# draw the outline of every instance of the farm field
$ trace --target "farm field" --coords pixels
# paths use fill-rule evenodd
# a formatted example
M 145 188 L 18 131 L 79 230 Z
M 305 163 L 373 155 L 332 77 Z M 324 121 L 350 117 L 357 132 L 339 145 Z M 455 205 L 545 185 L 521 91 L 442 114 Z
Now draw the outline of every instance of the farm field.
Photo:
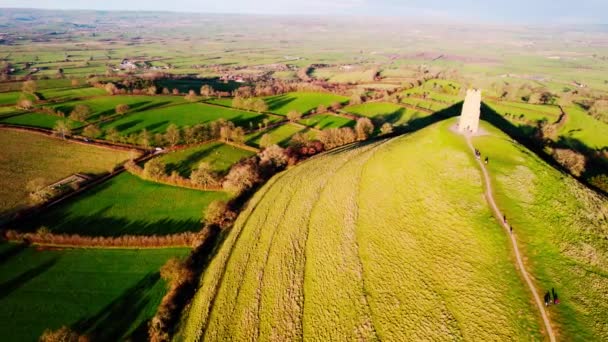
M 133 113 L 117 119 L 113 121 L 102 124 L 101 128 L 105 130 L 112 128 L 117 129 L 122 135 L 126 135 L 138 132 L 145 129 L 149 132 L 156 133 L 164 133 L 167 127 L 172 123 L 181 127 L 212 122 L 221 119 L 234 122 L 237 125 L 245 128 L 249 128 L 250 124 L 254 127 L 268 117 L 271 123 L 279 119 L 266 115 L 226 108 L 200 103 L 191 103 L 189 104 L 177 105 L 164 108 L 158 108 L 142 112 Z
M 94 96 L 98 96 L 107 95 L 108 93 L 103 89 L 91 87 L 67 87 L 65 88 L 52 88 L 40 90 L 38 93 L 42 95 L 43 99 L 57 101 L 64 101 L 77 98 Z
M 240 215 L 232 231 L 205 273 L 179 337 L 184 340 L 262 339 L 295 340 L 310 337 L 326 340 L 378 339 L 382 340 L 503 339 L 542 339 L 536 312 L 512 262 L 507 237 L 492 216 L 485 202 L 480 174 L 464 140 L 448 129 L 456 120 L 447 120 L 410 135 L 356 147 L 350 146 L 312 159 L 275 177 L 255 195 L 250 204 Z
M 425 109 L 436 112 L 445 109 L 451 105 L 438 102 L 432 100 L 428 100 L 412 97 L 407 97 L 402 99 L 402 103 L 411 105 L 412 106 Z
M 560 114 L 559 108 L 555 106 L 539 105 L 515 102 L 499 102 L 484 100 L 487 105 L 495 111 L 503 116 L 508 115 L 507 119 L 525 120 L 535 123 L 538 121 L 546 120 L 552 123 L 556 121 Z
M 558 340 L 608 340 L 608 303 L 604 300 L 608 285 L 608 243 L 605 238 L 608 233 L 608 200 L 583 186 L 571 177 L 556 170 L 520 146 L 513 143 L 503 133 L 488 125 L 482 125 L 492 135 L 475 138 L 474 145 L 490 159 L 489 167 L 493 180 L 496 200 L 512 226 L 527 258 L 527 262 L 540 291 L 548 291 L 555 287 L 560 299 L 560 304 L 549 308 L 551 318 L 557 328 Z
M 388 122 L 397 125 L 403 125 L 414 119 L 430 115 L 423 112 L 405 108 L 401 106 L 390 103 L 374 102 L 372 103 L 366 103 L 359 105 L 349 106 L 342 109 L 342 111 L 354 114 L 360 116 L 368 117 L 376 122 Z
M 127 172 L 125 172 L 92 189 L 54 207 L 14 228 L 18 230 L 34 231 L 43 226 L 55 233 L 62 233 L 95 236 L 150 235 L 166 235 L 183 232 L 200 230 L 203 213 L 207 205 L 215 200 L 226 200 L 229 196 L 223 192 L 208 192 L 176 187 L 143 180 Z
M 324 129 L 346 127 L 352 127 L 355 125 L 355 121 L 347 118 L 329 114 L 316 114 L 308 117 L 299 121 L 299 123 L 313 128 L 322 130 Z
M 27 183 L 41 177 L 46 183 L 51 184 L 74 173 L 99 174 L 105 173 L 130 157 L 130 153 L 126 151 L 110 149 L 74 143 L 37 134 L 9 129 L 0 129 L 0 144 L 4 147 L 0 157 L 0 213 L 4 214 L 15 209 L 25 206 L 28 202 Z
M 262 137 L 265 134 L 269 134 L 270 138 L 271 144 L 276 144 L 280 146 L 285 147 L 288 143 L 292 136 L 299 132 L 303 132 L 305 128 L 294 124 L 288 123 L 265 131 L 252 133 L 246 136 L 245 139 L 246 143 L 254 147 L 258 147 Z
M 18 115 L 8 117 L 4 118 L 0 118 L 0 122 L 9 124 L 32 127 L 42 128 L 50 130 L 54 128 L 58 120 L 59 121 L 64 120 L 64 118 L 58 116 L 47 114 L 39 113 L 33 112 L 35 113 L 26 113 Z M 77 128 L 83 125 L 83 123 L 74 121 L 68 119 L 68 123 L 71 128 Z
M 270 112 L 282 115 L 287 115 L 290 111 L 294 110 L 299 112 L 305 114 L 316 108 L 321 104 L 329 106 L 335 102 L 344 103 L 348 102 L 348 98 L 342 96 L 329 93 L 313 92 L 294 92 L 290 93 L 284 94 L 264 98 L 264 99 L 268 106 Z
M 129 113 L 140 112 L 170 105 L 183 103 L 187 102 L 182 97 L 176 96 L 143 96 L 116 95 L 112 96 L 105 96 L 82 100 L 69 101 L 49 106 L 55 110 L 60 110 L 68 116 L 75 106 L 80 105 L 85 105 L 89 107 L 91 111 L 91 115 L 87 117 L 87 121 L 95 121 L 99 119 L 103 116 L 114 115 L 116 106 L 120 104 L 127 104 L 130 108 Z
M 206 144 L 173 152 L 162 156 L 161 159 L 166 165 L 168 174 L 176 170 L 182 177 L 189 177 L 192 170 L 197 168 L 200 163 L 204 162 L 208 163 L 214 171 L 223 172 L 227 171 L 231 166 L 242 159 L 253 155 L 253 152 L 241 149 L 237 147 L 219 142 L 213 142 Z
M 59 249 L 39 247 L 23 247 L 19 245 L 5 243 L 0 245 L 0 253 L 3 257 L 0 267 L 0 280 L 3 290 L 0 299 L 0 333 L 3 341 L 36 341 L 46 328 L 57 329 L 63 325 L 70 326 L 98 340 L 123 340 L 132 335 L 144 337 L 147 329 L 146 321 L 152 317 L 166 290 L 164 282 L 159 276 L 158 270 L 170 257 L 187 255 L 188 249 L 121 250 L 117 249 Z
M 600 149 L 608 146 L 608 124 L 595 119 L 578 106 L 571 106 L 564 109 L 568 116 L 567 121 L 560 131 L 560 135 L 566 138 L 576 139 L 589 147 L 593 149 Z

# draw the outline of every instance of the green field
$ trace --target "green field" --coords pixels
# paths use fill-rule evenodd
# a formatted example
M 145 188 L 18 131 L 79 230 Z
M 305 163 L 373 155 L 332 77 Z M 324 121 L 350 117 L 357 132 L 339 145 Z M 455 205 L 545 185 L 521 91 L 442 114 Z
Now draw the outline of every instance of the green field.
M 488 101 L 484 101 L 488 106 L 501 115 L 509 114 L 512 117 L 507 117 L 512 121 L 522 121 L 526 120 L 534 123 L 538 121 L 546 120 L 551 123 L 555 122 L 561 113 L 558 107 L 554 106 L 529 104 L 525 103 L 501 101 L 502 102 Z
M 212 169 L 219 172 L 227 171 L 232 165 L 242 159 L 253 155 L 253 152 L 245 150 L 229 145 L 218 142 L 213 142 L 203 145 L 185 149 L 170 153 L 161 157 L 161 159 L 167 166 L 168 173 L 176 171 L 184 177 L 189 177 L 192 170 L 197 168 L 201 162 L 208 162 Z
M 252 133 L 245 137 L 246 143 L 254 147 L 258 147 L 262 137 L 265 134 L 269 134 L 270 138 L 271 144 L 277 144 L 284 147 L 288 144 L 292 136 L 299 132 L 303 132 L 306 128 L 289 123 L 265 131 Z
M 359 105 L 349 106 L 344 108 L 342 111 L 370 118 L 376 123 L 387 122 L 397 125 L 403 125 L 415 119 L 430 115 L 423 112 L 405 108 L 396 104 L 377 102 L 372 102 L 370 103 L 366 103 Z
M 227 200 L 228 194 L 221 192 L 208 192 L 165 185 L 143 180 L 126 172 L 50 209 L 15 228 L 20 230 L 34 231 L 43 226 L 49 228 L 52 232 L 96 236 L 145 235 L 165 235 L 189 231 L 199 231 L 202 227 L 201 221 L 204 210 L 209 203 L 215 200 Z
M 572 106 L 564 109 L 568 116 L 565 124 L 559 133 L 565 137 L 575 139 L 593 149 L 600 149 L 608 146 L 608 124 L 595 119 L 578 106 Z
M 164 281 L 159 278 L 159 269 L 170 257 L 187 255 L 188 249 L 115 250 L 109 249 L 48 249 L 32 247 L 26 248 L 17 245 L 0 243 L 0 253 L 3 257 L 0 266 L 0 282 L 3 286 L 0 298 L 0 335 L 3 341 L 36 341 L 46 328 L 56 329 L 64 325 L 70 326 L 81 334 L 87 334 L 94 340 L 116 341 L 125 339 L 133 334 L 140 339 L 147 334 L 146 321 L 152 317 L 166 290 Z
M 260 114 L 232 109 L 201 103 L 188 103 L 190 104 L 177 105 L 164 108 L 158 108 L 142 112 L 133 113 L 109 122 L 103 124 L 102 129 L 106 130 L 112 128 L 117 129 L 121 134 L 126 135 L 140 131 L 144 129 L 154 133 L 164 133 L 169 124 L 173 123 L 180 127 L 206 123 L 222 119 L 234 122 L 235 124 L 246 128 L 255 127 L 266 118 L 272 122 L 278 119 L 264 114 Z
M 82 100 L 69 101 L 49 106 L 56 110 L 60 110 L 68 116 L 76 105 L 85 105 L 89 107 L 91 111 L 91 115 L 87 119 L 87 121 L 94 121 L 98 119 L 102 116 L 114 115 L 116 106 L 120 104 L 127 104 L 130 108 L 130 112 L 140 112 L 164 106 L 175 104 L 184 103 L 183 97 L 173 96 L 138 96 L 117 95 L 113 96 L 105 96 Z
M 37 178 L 43 178 L 49 185 L 74 173 L 102 174 L 130 157 L 130 153 L 126 151 L 116 150 L 69 142 L 37 134 L 7 129 L 0 129 L 0 145 L 4 147 L 0 156 L 0 215 L 24 206 L 28 203 L 27 183 Z
M 608 340 L 608 304 L 605 299 L 608 288 L 608 227 L 608 200 L 583 186 L 572 178 L 554 169 L 520 146 L 513 143 L 501 132 L 488 125 L 483 126 L 493 135 L 475 138 L 474 144 L 484 155 L 488 155 L 490 160 L 489 166 L 495 188 L 497 202 L 509 220 L 527 257 L 527 263 L 541 291 L 549 291 L 553 286 L 560 296 L 561 303 L 549 309 L 552 320 L 558 326 L 559 340 L 574 341 Z
M 542 338 L 535 307 L 513 264 L 507 236 L 492 216 L 483 197 L 481 176 L 463 138 L 452 133 L 448 128 L 456 121 L 448 120 L 411 135 L 357 147 L 352 146 L 317 157 L 275 177 L 259 191 L 239 217 L 232 231 L 206 271 L 178 339 L 183 340 L 298 340 L 310 338 L 322 340 L 382 340 L 403 341 L 426 340 L 538 340 Z
M 264 98 L 264 99 L 268 106 L 270 112 L 282 115 L 286 115 L 291 111 L 295 110 L 303 114 L 307 113 L 322 104 L 328 106 L 335 102 L 342 103 L 346 103 L 348 98 L 330 93 L 312 92 L 294 92 L 290 93 L 284 94 Z
M 41 90 L 38 93 L 46 100 L 63 101 L 78 98 L 86 97 L 107 95 L 108 93 L 104 89 L 91 87 L 69 87 L 65 88 L 56 88 Z
M 52 129 L 56 126 L 57 121 L 64 120 L 64 118 L 48 114 L 38 113 L 25 113 L 23 114 L 0 119 L 0 122 L 4 123 L 31 127 L 35 127 L 47 129 Z M 83 123 L 73 121 L 68 119 L 71 128 L 77 128 L 83 125 Z
M 335 115 L 323 114 L 317 114 L 319 115 L 314 115 L 301 120 L 298 123 L 321 130 L 330 128 L 351 127 L 355 125 L 355 121 L 347 118 Z
M 415 97 L 406 97 L 401 100 L 402 103 L 432 111 L 434 112 L 442 110 L 450 106 L 451 105 L 440 102 L 438 102 L 431 100 L 427 100 Z

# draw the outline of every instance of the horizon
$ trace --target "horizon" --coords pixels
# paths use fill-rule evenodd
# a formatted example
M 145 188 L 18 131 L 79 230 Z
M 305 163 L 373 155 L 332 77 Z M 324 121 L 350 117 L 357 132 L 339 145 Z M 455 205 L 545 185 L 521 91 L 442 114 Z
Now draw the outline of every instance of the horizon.
M 508 3 L 489 3 L 476 1 L 472 4 L 462 4 L 446 3 L 442 0 L 412 1 L 408 4 L 398 4 L 393 0 L 383 0 L 373 4 L 366 0 L 340 0 L 328 3 L 316 0 L 310 1 L 298 0 L 294 2 L 282 3 L 277 0 L 267 0 L 261 4 L 252 4 L 245 0 L 221 4 L 198 3 L 192 0 L 183 1 L 179 9 L 156 0 L 149 2 L 137 0 L 126 3 L 114 0 L 107 2 L 83 5 L 81 1 L 69 0 L 60 0 L 52 3 L 36 0 L 5 0 L 0 6 L 7 9 L 32 10 L 94 11 L 113 12 L 151 12 L 197 14 L 252 15 L 274 16 L 361 17 L 392 18 L 431 18 L 453 22 L 467 22 L 483 24 L 519 24 L 547 26 L 568 24 L 579 25 L 607 25 L 608 21 L 602 14 L 608 12 L 608 3 L 595 0 L 583 0 L 584 5 L 579 2 L 574 6 L 563 0 L 555 2 L 544 0 L 530 4 L 522 0 L 515 0 Z M 521 7 L 528 7 L 524 11 Z

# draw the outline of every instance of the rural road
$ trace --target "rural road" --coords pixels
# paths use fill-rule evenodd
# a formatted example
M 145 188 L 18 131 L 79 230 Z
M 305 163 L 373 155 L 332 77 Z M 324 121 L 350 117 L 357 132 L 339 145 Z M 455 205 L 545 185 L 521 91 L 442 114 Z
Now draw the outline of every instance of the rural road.
M 485 165 L 481 160 L 481 158 L 475 158 L 482 171 L 484 178 L 484 182 L 486 186 L 485 196 L 496 218 L 509 236 L 511 241 L 519 269 L 533 296 L 544 323 L 550 342 L 555 342 L 556 339 L 543 303 L 540 298 L 539 294 L 525 268 L 514 234 L 511 233 L 508 224 L 503 219 L 503 215 L 497 205 L 493 196 L 492 186 L 490 177 Z M 467 144 L 474 155 L 475 149 L 472 143 L 470 136 L 466 136 Z

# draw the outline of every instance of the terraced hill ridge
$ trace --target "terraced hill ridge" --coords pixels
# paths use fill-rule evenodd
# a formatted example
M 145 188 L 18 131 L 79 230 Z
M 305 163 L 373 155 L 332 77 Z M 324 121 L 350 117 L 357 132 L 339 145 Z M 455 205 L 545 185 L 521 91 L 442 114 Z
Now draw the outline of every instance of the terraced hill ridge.
M 456 122 L 452 118 L 410 135 L 329 152 L 276 176 L 254 196 L 203 275 L 200 287 L 176 337 L 180 340 L 536 340 L 547 338 L 531 295 L 515 267 L 509 239 L 492 215 L 484 198 L 481 174 L 463 138 L 448 129 Z M 493 148 L 492 161 L 499 160 L 490 170 L 497 183 L 497 202 L 523 226 L 516 226 L 516 234 L 520 234 L 529 270 L 540 292 L 553 285 L 560 294 L 561 304 L 547 308 L 559 340 L 571 340 L 579 336 L 602 340 L 608 337 L 604 322 L 608 320 L 608 306 L 602 298 L 608 286 L 608 247 L 603 237 L 607 234 L 608 200 L 596 195 L 535 157 L 498 131 L 484 124 L 488 135 L 473 141 L 483 154 L 485 146 Z M 565 226 L 540 214 L 547 211 L 546 204 L 536 206 L 531 196 L 541 199 L 560 193 L 561 211 L 559 218 Z M 514 202 L 526 200 L 520 213 Z M 510 154 L 500 159 L 501 152 Z

